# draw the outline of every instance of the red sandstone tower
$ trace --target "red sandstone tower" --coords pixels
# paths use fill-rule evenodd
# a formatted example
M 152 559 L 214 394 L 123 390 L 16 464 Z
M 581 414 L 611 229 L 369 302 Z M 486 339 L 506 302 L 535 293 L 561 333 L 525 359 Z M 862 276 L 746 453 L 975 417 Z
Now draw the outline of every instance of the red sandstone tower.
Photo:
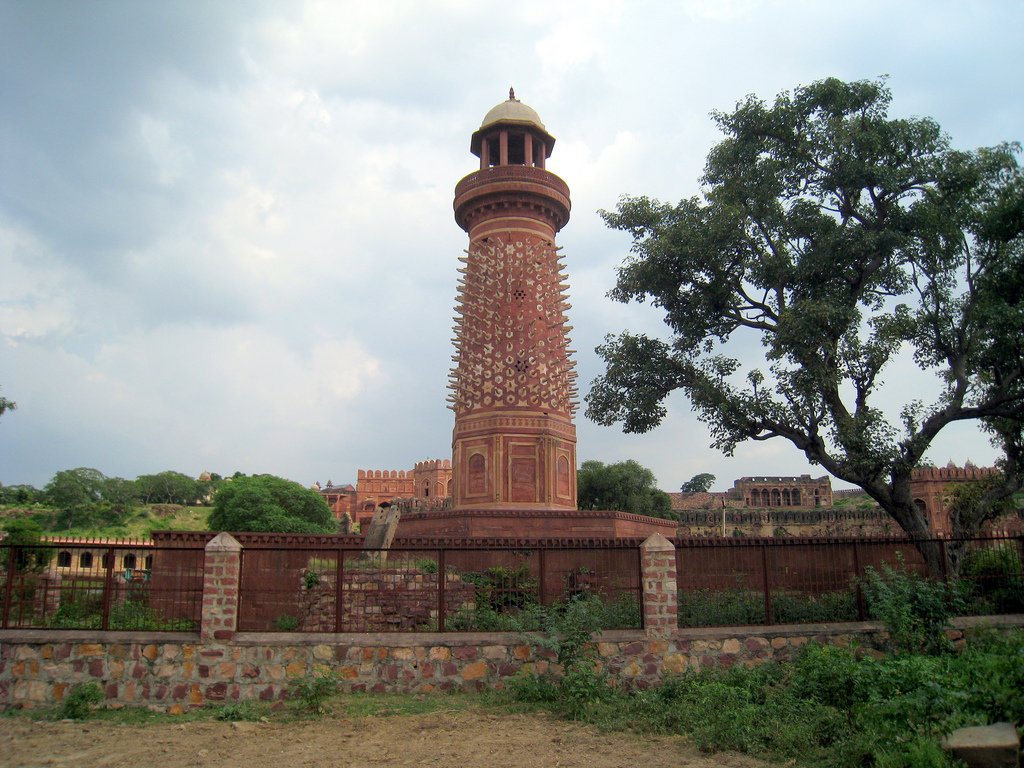
M 453 437 L 453 509 L 576 509 L 576 435 L 572 417 L 576 407 L 575 371 L 569 348 L 565 272 L 555 245 L 555 235 L 569 219 L 569 189 L 565 182 L 544 168 L 555 142 L 534 110 L 516 99 L 511 88 L 509 99 L 490 110 L 471 139 L 471 152 L 480 158 L 480 168 L 457 183 L 454 202 L 455 220 L 469 234 L 470 244 L 462 263 L 454 340 L 456 344 L 449 399 L 456 416 Z

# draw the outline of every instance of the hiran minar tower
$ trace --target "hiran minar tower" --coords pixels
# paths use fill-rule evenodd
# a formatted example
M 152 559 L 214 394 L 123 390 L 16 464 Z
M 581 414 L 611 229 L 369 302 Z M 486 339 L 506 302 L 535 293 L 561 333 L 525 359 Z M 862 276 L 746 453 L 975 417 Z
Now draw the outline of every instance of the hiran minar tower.
M 569 347 L 566 274 L 555 243 L 555 234 L 567 223 L 571 207 L 567 183 L 544 168 L 555 142 L 534 110 L 518 100 L 510 88 L 509 99 L 491 109 L 471 139 L 471 152 L 480 158 L 480 169 L 462 179 L 455 188 L 455 219 L 471 240 L 460 270 L 450 402 L 456 416 L 453 437 L 453 508 L 458 509 L 576 509 L 576 435 L 572 417 L 577 405 L 576 374 Z

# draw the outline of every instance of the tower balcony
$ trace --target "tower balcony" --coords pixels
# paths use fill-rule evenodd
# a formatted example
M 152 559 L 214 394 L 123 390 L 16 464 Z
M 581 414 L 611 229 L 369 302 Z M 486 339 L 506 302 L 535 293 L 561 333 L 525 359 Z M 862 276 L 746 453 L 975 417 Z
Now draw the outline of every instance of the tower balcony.
M 560 178 L 547 170 L 533 166 L 519 165 L 503 165 L 490 167 L 471 173 L 458 182 L 455 191 L 454 208 L 455 218 L 460 227 L 474 237 L 474 230 L 483 223 L 502 218 L 532 219 L 550 229 L 549 237 L 553 237 L 568 221 L 571 208 L 568 185 Z

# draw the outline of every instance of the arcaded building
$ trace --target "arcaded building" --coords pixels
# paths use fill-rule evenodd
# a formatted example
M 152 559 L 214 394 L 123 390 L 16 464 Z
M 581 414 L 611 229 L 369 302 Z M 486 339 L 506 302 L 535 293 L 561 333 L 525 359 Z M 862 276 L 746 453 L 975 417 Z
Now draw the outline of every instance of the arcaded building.
M 787 507 L 792 508 L 831 508 L 833 503 L 831 483 L 828 476 L 813 478 L 809 475 L 805 474 L 800 476 L 766 476 L 744 477 L 735 481 L 731 494 L 743 500 L 745 507 L 755 508 Z

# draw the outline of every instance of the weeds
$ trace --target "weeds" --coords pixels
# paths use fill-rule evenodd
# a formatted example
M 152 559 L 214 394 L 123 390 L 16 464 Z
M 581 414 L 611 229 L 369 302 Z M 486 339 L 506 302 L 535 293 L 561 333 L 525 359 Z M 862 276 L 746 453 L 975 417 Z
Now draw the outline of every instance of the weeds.
M 86 718 L 105 698 L 102 689 L 95 681 L 74 686 L 65 696 L 61 705 L 60 712 L 63 718 L 76 720 Z
M 290 699 L 295 702 L 296 707 L 305 714 L 318 716 L 326 713 L 325 701 L 338 690 L 335 677 L 328 671 L 318 671 L 301 677 L 291 678 L 288 691 Z
M 890 643 L 893 650 L 901 652 L 934 654 L 949 650 L 950 644 L 945 634 L 950 625 L 950 617 L 962 613 L 964 606 L 961 589 L 938 581 L 932 581 L 906 570 L 900 558 L 896 569 L 882 563 L 881 572 L 869 567 L 865 569 L 864 590 L 870 615 L 884 622 L 890 634 Z
M 607 729 L 683 735 L 701 750 L 712 752 L 733 750 L 805 766 L 856 768 L 867 765 L 906 768 L 952 766 L 939 747 L 940 736 L 962 726 L 1004 721 L 1024 722 L 1024 632 L 1015 632 L 1005 636 L 991 635 L 974 638 L 962 654 L 937 656 L 907 653 L 880 659 L 857 657 L 853 650 L 809 645 L 793 663 L 767 663 L 754 668 L 711 669 L 670 678 L 654 689 L 627 692 L 609 687 L 586 663 L 559 679 L 522 676 L 509 688 L 517 701 L 530 703 Z

